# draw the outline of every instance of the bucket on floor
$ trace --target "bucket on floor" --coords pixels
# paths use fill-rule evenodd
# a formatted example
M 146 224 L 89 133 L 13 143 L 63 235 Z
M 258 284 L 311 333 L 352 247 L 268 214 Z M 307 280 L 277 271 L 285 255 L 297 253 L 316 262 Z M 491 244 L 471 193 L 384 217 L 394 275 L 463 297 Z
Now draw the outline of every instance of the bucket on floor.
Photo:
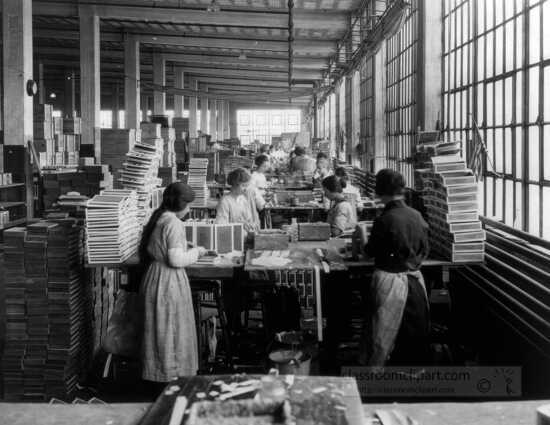
M 280 374 L 287 375 L 309 375 L 311 363 L 311 356 L 300 351 L 279 349 L 274 351 L 269 354 L 269 358 L 274 364 Z

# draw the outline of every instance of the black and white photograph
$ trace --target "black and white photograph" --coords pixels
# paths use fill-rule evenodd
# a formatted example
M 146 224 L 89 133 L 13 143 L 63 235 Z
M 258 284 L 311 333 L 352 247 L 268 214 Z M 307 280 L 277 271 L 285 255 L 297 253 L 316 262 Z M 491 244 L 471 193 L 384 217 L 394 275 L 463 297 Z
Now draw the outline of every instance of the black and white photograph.
M 0 0 L 0 425 L 498 425 L 503 424 L 550 425 L 550 0 Z

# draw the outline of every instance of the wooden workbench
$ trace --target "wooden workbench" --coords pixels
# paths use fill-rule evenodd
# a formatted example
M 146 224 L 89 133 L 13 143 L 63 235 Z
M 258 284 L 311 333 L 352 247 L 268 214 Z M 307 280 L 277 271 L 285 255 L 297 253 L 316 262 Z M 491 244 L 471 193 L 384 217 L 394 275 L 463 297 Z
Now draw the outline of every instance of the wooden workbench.
M 377 403 L 363 404 L 363 409 L 367 418 L 377 409 L 388 410 L 395 409 L 418 421 L 419 425 L 500 425 L 504 424 L 525 425 L 536 425 L 536 409 L 545 404 L 549 404 L 550 400 L 538 400 L 536 401 L 478 402 L 464 403 L 405 403 L 381 404 Z M 150 407 L 149 403 L 96 404 L 92 405 L 80 404 L 73 405 L 34 403 L 0 403 L 0 425 L 137 425 L 140 420 Z M 364 423 L 369 424 L 369 420 Z
M 140 425 L 169 425 L 172 407 L 177 396 L 185 396 L 190 404 L 196 401 L 208 399 L 215 399 L 209 395 L 212 390 L 220 391 L 218 386 L 213 383 L 220 380 L 227 384 L 252 379 L 260 379 L 262 375 L 248 375 L 240 377 L 236 381 L 234 376 L 223 375 L 184 377 L 170 383 L 181 388 L 176 394 L 170 395 L 161 394 L 140 422 Z M 364 425 L 364 415 L 360 397 L 355 379 L 347 377 L 301 376 L 295 376 L 292 388 L 296 388 L 309 390 L 315 388 L 324 387 L 327 395 L 332 393 L 332 387 L 335 393 L 340 392 L 342 400 L 346 406 L 345 415 L 348 425 Z M 314 414 L 315 406 L 302 405 L 302 416 L 307 417 Z M 295 401 L 290 390 L 289 402 L 292 406 Z M 255 393 L 251 393 L 240 398 L 252 399 Z M 202 392 L 207 398 L 200 399 L 196 396 Z M 279 379 L 284 383 L 285 377 L 280 375 Z

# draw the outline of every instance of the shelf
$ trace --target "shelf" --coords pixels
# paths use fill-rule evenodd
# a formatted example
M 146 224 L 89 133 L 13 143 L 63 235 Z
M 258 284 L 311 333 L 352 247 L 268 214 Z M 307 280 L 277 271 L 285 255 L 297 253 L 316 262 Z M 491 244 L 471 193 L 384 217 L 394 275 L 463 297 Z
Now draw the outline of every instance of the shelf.
M 27 205 L 26 204 L 25 202 L 2 202 L 4 201 L 0 202 L 0 208 L 11 208 L 15 207 Z
M 0 185 L 0 190 L 5 189 L 19 187 L 25 186 L 25 184 L 23 183 L 12 183 L 14 184 L 4 185 Z
M 9 228 L 16 227 L 20 225 L 25 224 L 27 220 L 26 218 L 20 218 L 22 219 L 17 219 L 9 222 L 0 227 L 0 230 L 4 230 Z

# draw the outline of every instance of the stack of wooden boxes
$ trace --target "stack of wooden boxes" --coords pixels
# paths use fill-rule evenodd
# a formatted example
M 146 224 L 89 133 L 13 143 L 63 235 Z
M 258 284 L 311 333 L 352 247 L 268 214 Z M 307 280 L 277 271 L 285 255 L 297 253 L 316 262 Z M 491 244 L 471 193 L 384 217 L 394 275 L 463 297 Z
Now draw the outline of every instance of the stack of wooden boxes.
M 430 241 L 433 252 L 441 253 L 445 258 L 455 262 L 480 262 L 484 261 L 485 243 L 485 232 L 479 219 L 479 212 L 478 189 L 476 179 L 471 170 L 467 168 L 465 161 L 459 154 L 459 148 L 457 143 L 447 143 L 436 141 L 417 145 L 417 156 L 423 159 L 416 162 L 423 167 L 415 169 L 415 186 L 421 189 L 430 227 Z

